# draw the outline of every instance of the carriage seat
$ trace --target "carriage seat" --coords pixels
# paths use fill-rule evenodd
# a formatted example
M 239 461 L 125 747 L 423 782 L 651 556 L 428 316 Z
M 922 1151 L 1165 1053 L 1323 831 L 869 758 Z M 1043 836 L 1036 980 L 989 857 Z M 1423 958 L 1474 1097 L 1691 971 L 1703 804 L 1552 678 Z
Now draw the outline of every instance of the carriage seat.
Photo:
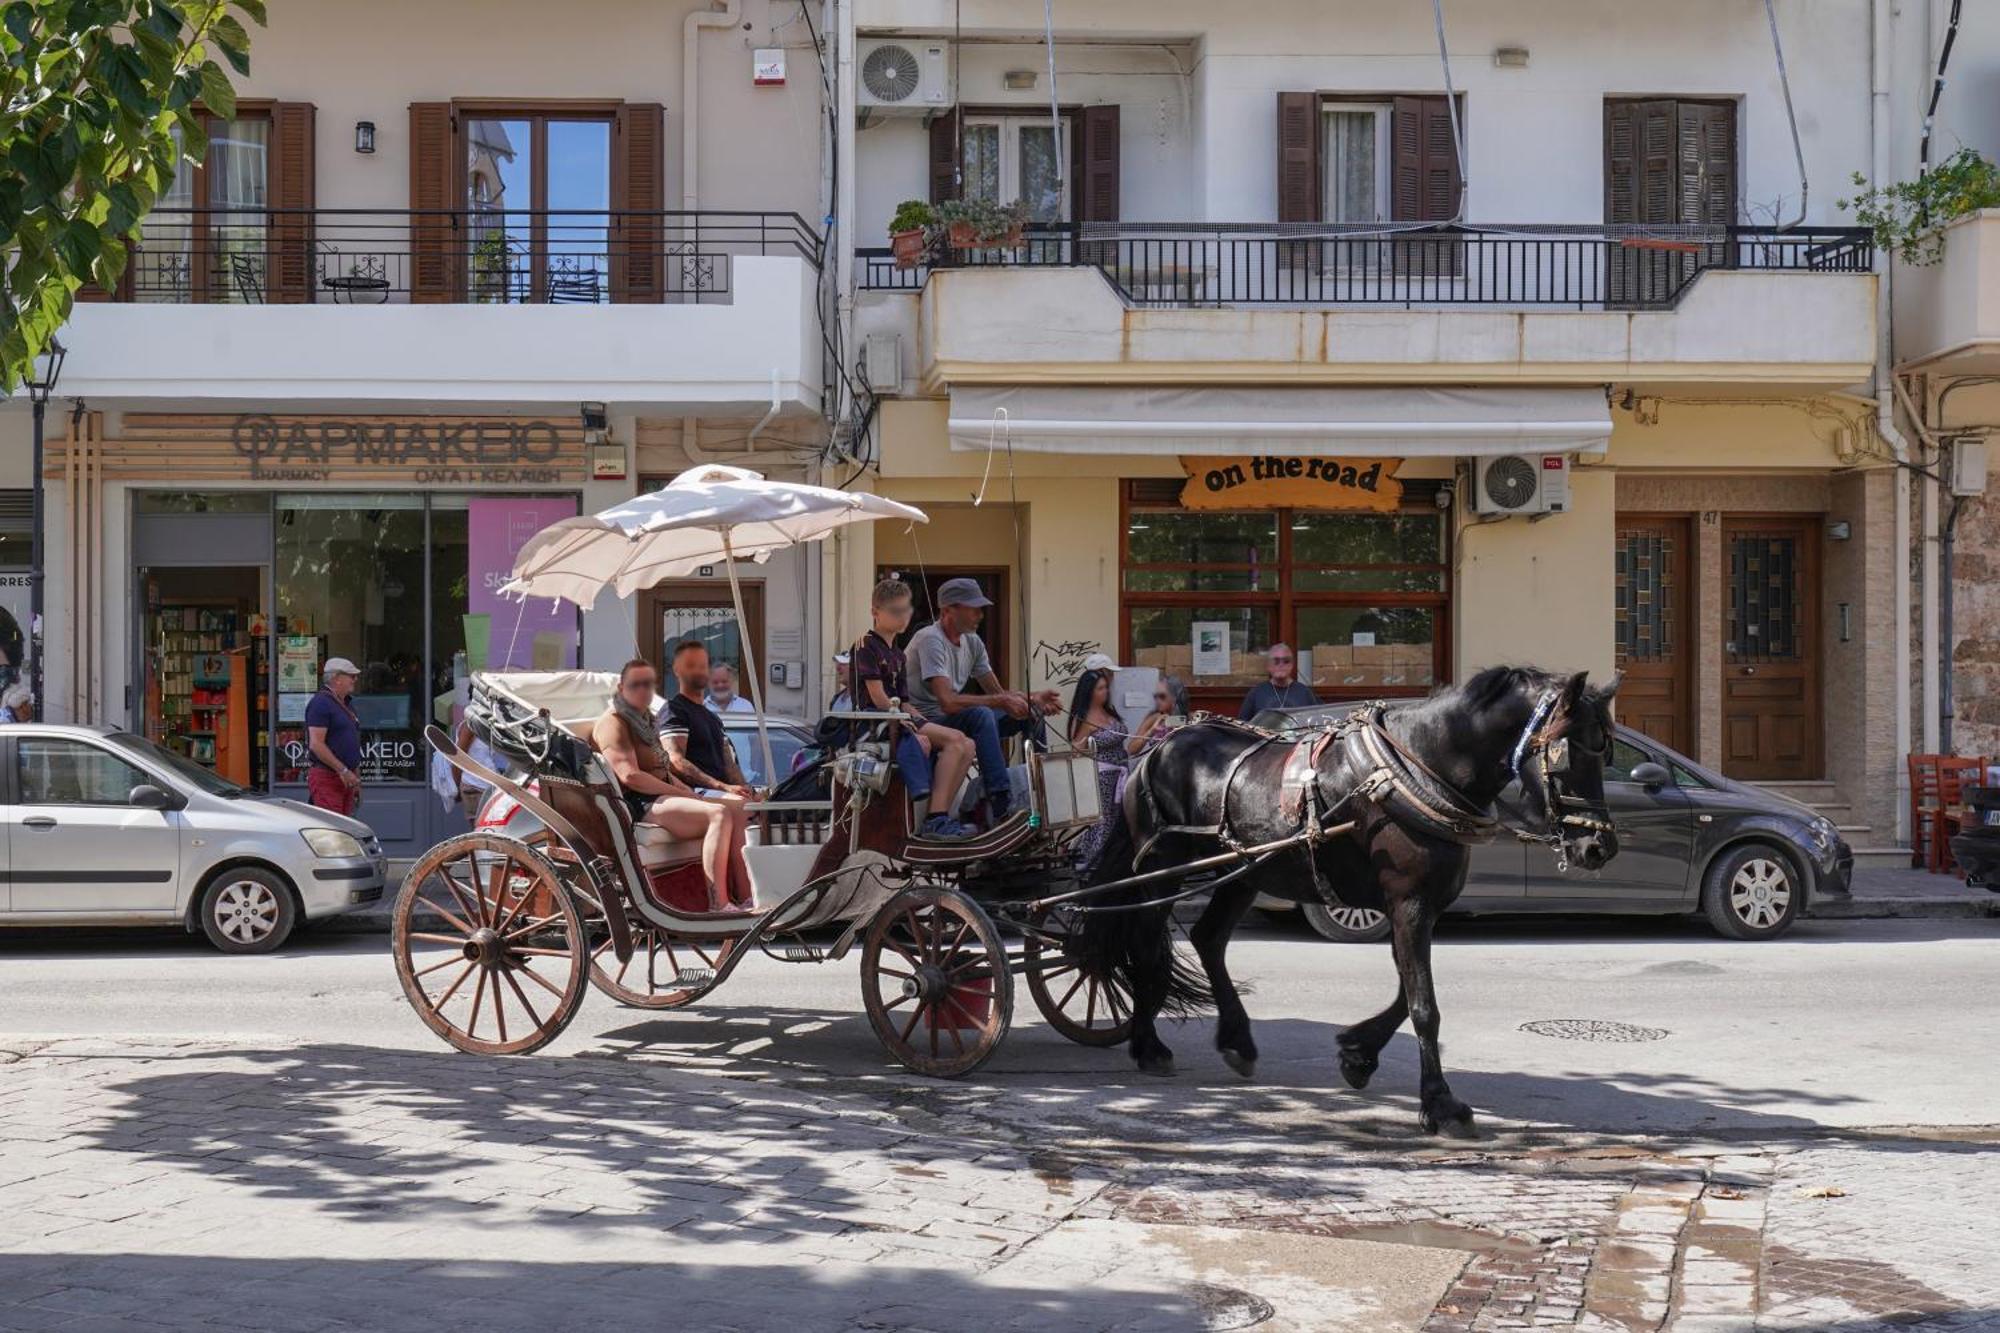
M 677 838 L 665 829 L 648 821 L 636 826 L 636 839 L 640 852 L 642 863 L 648 869 L 699 859 L 702 849 L 702 841 Z

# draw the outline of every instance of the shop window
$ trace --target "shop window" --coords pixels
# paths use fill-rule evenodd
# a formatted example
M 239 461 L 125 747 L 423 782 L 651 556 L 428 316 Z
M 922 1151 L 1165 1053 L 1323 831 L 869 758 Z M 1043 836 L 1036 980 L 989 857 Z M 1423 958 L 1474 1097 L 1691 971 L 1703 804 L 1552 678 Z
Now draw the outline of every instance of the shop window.
M 1323 700 L 1419 695 L 1447 677 L 1449 602 L 1449 523 L 1423 483 L 1409 483 L 1404 509 L 1387 513 L 1286 509 L 1198 512 L 1180 509 L 1157 483 L 1127 482 L 1120 615 L 1127 627 L 1123 659 L 1181 677 L 1204 707 L 1233 709 L 1246 688 L 1265 677 L 1271 644 L 1282 641 L 1297 649 L 1301 676 Z

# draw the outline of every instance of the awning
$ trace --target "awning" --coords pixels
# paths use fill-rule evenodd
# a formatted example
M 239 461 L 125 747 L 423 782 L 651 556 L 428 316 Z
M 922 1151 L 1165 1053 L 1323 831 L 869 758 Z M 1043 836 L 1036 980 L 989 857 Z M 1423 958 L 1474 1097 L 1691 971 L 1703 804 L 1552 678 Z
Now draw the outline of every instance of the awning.
M 952 391 L 948 431 L 953 450 L 982 452 L 990 447 L 1054 453 L 1141 455 L 1375 455 L 1403 457 L 1490 455 L 1517 452 L 1601 451 L 1607 446 L 1612 425 L 1602 387 L 1376 388 L 1039 386 L 967 387 Z

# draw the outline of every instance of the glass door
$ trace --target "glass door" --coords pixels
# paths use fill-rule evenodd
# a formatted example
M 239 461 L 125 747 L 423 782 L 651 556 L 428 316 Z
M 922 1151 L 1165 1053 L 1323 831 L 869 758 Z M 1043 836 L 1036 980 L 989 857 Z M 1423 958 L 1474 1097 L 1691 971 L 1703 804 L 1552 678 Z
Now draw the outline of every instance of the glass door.
M 493 113 L 464 120 L 468 298 L 477 303 L 604 303 L 611 298 L 609 247 L 612 121 L 607 117 Z

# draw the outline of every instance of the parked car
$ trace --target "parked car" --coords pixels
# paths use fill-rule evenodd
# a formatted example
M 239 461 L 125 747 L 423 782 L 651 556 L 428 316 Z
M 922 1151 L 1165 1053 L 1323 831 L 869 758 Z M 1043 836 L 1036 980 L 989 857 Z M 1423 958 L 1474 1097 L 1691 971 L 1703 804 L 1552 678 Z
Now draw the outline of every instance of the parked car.
M 1854 855 L 1831 822 L 1808 807 L 1762 788 L 1723 776 L 1642 734 L 1620 726 L 1606 772 L 1606 795 L 1619 835 L 1620 853 L 1601 871 L 1559 873 L 1551 850 L 1505 836 L 1473 849 L 1466 887 L 1452 910 L 1470 913 L 1537 912 L 1647 914 L 1701 913 L 1720 934 L 1740 940 L 1765 940 L 1785 934 L 1816 894 L 1848 892 Z M 1327 938 L 1353 941 L 1385 938 L 1389 924 L 1379 911 L 1307 905 L 1301 909 L 1308 924 Z M 1284 732 L 1306 732 L 1356 706 L 1340 704 L 1265 711 L 1255 724 Z M 1280 909 L 1290 905 L 1267 899 L 1259 905 Z
M 226 953 L 264 953 L 278 948 L 301 922 L 325 918 L 380 898 L 385 884 L 381 844 L 365 824 L 295 802 L 261 797 L 142 737 L 113 728 L 15 723 L 0 728 L 0 806 L 5 822 L 5 882 L 0 884 L 0 924 L 38 926 L 181 924 Z

